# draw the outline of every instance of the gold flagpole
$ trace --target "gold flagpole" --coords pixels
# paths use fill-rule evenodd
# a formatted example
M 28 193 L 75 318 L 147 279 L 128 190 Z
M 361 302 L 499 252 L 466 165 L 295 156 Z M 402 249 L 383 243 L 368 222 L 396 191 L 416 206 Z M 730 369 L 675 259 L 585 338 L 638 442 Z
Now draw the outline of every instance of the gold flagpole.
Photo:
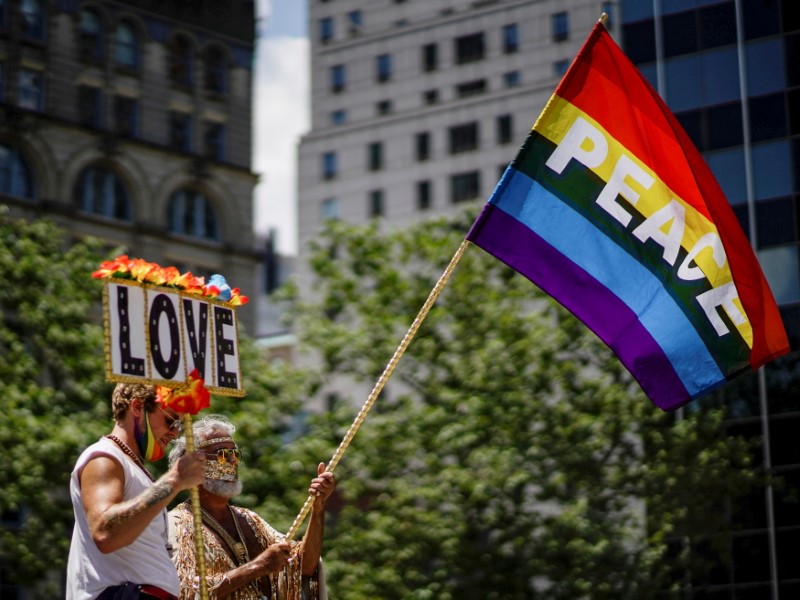
M 432 290 L 422 307 L 378 379 L 372 390 L 327 466 L 327 471 L 333 472 L 338 464 L 380 393 L 426 317 L 457 265 L 470 242 L 464 239 Z M 315 497 L 310 494 L 286 535 L 286 541 L 291 541 L 297 533 L 300 526 L 310 511 Z
M 200 600 L 208 600 L 208 592 L 206 580 L 206 568 L 203 535 L 203 530 L 201 509 L 199 495 L 199 488 L 197 486 L 190 488 L 190 494 L 193 518 L 195 547 L 196 567 L 200 588 Z M 195 450 L 195 441 L 193 432 L 192 417 L 191 413 L 184 413 L 183 418 L 186 453 L 193 453 Z

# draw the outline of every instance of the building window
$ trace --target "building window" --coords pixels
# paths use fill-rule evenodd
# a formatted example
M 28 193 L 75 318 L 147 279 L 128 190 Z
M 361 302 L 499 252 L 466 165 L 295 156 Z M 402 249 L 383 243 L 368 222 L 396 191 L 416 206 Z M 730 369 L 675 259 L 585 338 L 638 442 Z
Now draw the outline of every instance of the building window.
M 17 149 L 0 143 L 0 194 L 23 198 L 34 198 L 34 189 L 32 172 L 27 163 L 20 154 Z
M 354 35 L 359 33 L 363 24 L 362 14 L 361 10 L 354 10 L 347 13 L 347 20 L 349 27 L 349 31 L 350 35 Z
M 84 169 L 78 177 L 75 193 L 76 203 L 82 211 L 119 220 L 130 221 L 132 217 L 131 205 L 126 187 L 115 173 L 110 169 L 95 166 Z
M 429 132 L 421 132 L 416 134 L 415 139 L 415 152 L 417 161 L 427 161 L 430 157 L 430 136 Z
M 175 150 L 187 153 L 191 151 L 192 145 L 191 141 L 192 119 L 191 115 L 183 112 L 170 112 L 170 147 Z
M 44 40 L 45 34 L 45 15 L 40 0 L 22 0 L 19 8 L 22 24 L 22 35 L 27 38 L 37 40 Z
M 341 125 L 347 122 L 347 111 L 343 109 L 339 109 L 331 112 L 330 115 L 330 120 L 331 124 L 336 125 Z
M 383 54 L 376 57 L 375 62 L 376 74 L 375 74 L 377 82 L 382 83 L 389 81 L 391 79 L 392 71 L 392 62 L 390 54 Z
M 392 102 L 389 100 L 384 100 L 376 103 L 376 113 L 380 116 L 384 116 L 392 113 Z
M 120 66 L 136 70 L 139 66 L 139 40 L 137 32 L 134 26 L 130 22 L 123 21 L 117 24 L 114 34 L 114 59 L 116 64 Z
M 615 2 L 611 1 L 604 1 L 602 4 L 601 12 L 606 14 L 608 18 L 605 24 L 606 30 L 607 28 L 610 32 L 613 28 L 615 15 L 614 12 L 614 6 Z
M 384 194 L 383 190 L 374 190 L 369 193 L 369 217 L 372 218 L 382 217 L 384 214 Z
M 319 20 L 318 24 L 319 28 L 319 41 L 324 44 L 332 40 L 334 36 L 334 22 L 332 17 L 326 17 Z
M 569 36 L 569 20 L 567 12 L 560 12 L 552 15 L 551 20 L 552 36 L 554 42 L 559 42 L 567 40 Z
M 193 57 L 192 44 L 186 36 L 182 35 L 174 35 L 168 45 L 169 76 L 172 83 L 182 86 L 191 87 L 193 80 L 192 74 L 193 68 Z
M 220 241 L 219 228 L 215 210 L 207 198 L 202 194 L 196 191 L 188 189 L 184 189 L 176 192 L 170 197 L 168 213 L 168 228 L 171 233 L 189 236 L 210 241 Z
M 479 130 L 477 121 L 452 127 L 449 128 L 449 148 L 450 154 L 456 154 L 477 149 L 479 138 Z
M 553 72 L 555 76 L 559 77 L 563 77 L 566 73 L 570 64 L 570 61 L 566 59 L 560 60 L 553 63 Z
M 432 204 L 431 183 L 429 180 L 425 180 L 416 182 L 416 196 L 417 208 L 422 211 L 430 209 Z
M 778 304 L 788 304 L 800 301 L 800 263 L 798 256 L 797 246 L 793 244 L 759 250 L 758 257 L 765 276 L 770 285 L 775 298 Z
M 337 174 L 337 157 L 336 152 L 330 151 L 324 153 L 322 156 L 322 175 L 323 179 L 328 180 L 334 179 Z
M 211 46 L 205 51 L 204 62 L 204 87 L 207 92 L 219 95 L 223 95 L 227 92 L 228 68 L 228 60 L 225 51 L 221 48 L 217 46 Z
M 483 59 L 485 54 L 484 39 L 483 32 L 455 38 L 455 55 L 457 64 L 463 64 L 478 61 Z
M 116 96 L 114 99 L 114 131 L 118 134 L 125 137 L 136 137 L 138 132 L 138 100 L 123 96 Z
M 458 203 L 472 200 L 477 198 L 480 193 L 480 174 L 477 170 L 464 173 L 452 175 L 450 179 L 451 189 L 451 202 Z
M 78 90 L 78 105 L 79 121 L 81 125 L 97 129 L 101 129 L 103 122 L 103 108 L 102 101 L 103 95 L 101 89 L 89 86 L 80 86 Z
M 346 70 L 344 65 L 335 65 L 330 68 L 330 75 L 331 91 L 334 93 L 338 93 L 342 91 L 346 88 Z
M 432 90 L 428 90 L 423 93 L 423 100 L 424 104 L 428 105 L 432 105 L 438 103 L 439 97 L 438 90 L 434 89 Z
M 507 24 L 502 29 L 503 51 L 506 54 L 516 53 L 519 48 L 519 33 L 517 24 Z
M 459 84 L 456 88 L 456 95 L 460 98 L 465 98 L 481 94 L 486 91 L 486 79 L 481 79 L 479 80 L 472 81 Z
M 515 70 L 515 71 L 506 72 L 503 76 L 505 87 L 516 87 L 520 84 L 521 80 L 520 72 Z
M 93 62 L 98 62 L 102 61 L 104 54 L 104 42 L 102 24 L 102 20 L 97 11 L 91 8 L 81 10 L 80 17 L 80 48 L 81 60 Z
M 23 68 L 19 70 L 18 86 L 19 84 L 18 97 L 18 105 L 23 108 L 34 111 L 41 112 L 44 108 L 44 77 L 41 72 Z
M 511 142 L 513 137 L 512 128 L 513 130 L 512 121 L 512 115 L 506 114 L 497 117 L 496 125 L 497 133 L 497 144 L 506 144 Z
M 226 153 L 225 150 L 225 140 L 226 128 L 224 124 L 220 123 L 207 123 L 205 128 L 204 141 L 205 156 L 212 160 L 219 161 L 225 160 Z
M 422 70 L 425 72 L 431 72 L 436 70 L 438 65 L 438 46 L 434 43 L 427 44 L 422 47 Z
M 338 202 L 336 198 L 327 198 L 322 201 L 321 206 L 321 212 L 323 219 L 328 220 L 334 220 L 339 219 L 339 207 Z
M 383 144 L 380 142 L 373 142 L 368 145 L 367 162 L 369 171 L 375 171 L 383 169 Z

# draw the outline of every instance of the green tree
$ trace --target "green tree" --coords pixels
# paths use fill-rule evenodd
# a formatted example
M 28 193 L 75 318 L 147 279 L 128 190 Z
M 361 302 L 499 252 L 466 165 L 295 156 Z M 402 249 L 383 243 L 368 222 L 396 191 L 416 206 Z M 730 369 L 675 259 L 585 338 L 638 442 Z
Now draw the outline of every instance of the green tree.
M 475 247 L 469 248 L 338 468 L 345 501 L 326 546 L 330 584 L 335 596 L 352 599 L 577 598 L 651 598 L 660 590 L 677 598 L 684 586 L 702 578 L 703 569 L 692 549 L 701 541 L 708 552 L 725 539 L 725 500 L 748 491 L 759 479 L 751 468 L 747 442 L 724 436 L 720 411 L 685 411 L 680 420 L 655 408 L 609 350 L 577 320 L 523 278 Z M 472 222 L 473 214 L 437 221 L 381 235 L 376 226 L 354 227 L 332 222 L 316 245 L 312 260 L 317 300 L 298 307 L 296 322 L 306 344 L 320 355 L 324 375 L 346 375 L 367 383 L 375 382 Z M 350 410 L 317 418 L 309 435 L 296 445 L 326 442 L 334 449 L 353 415 Z
M 99 247 L 91 242 L 68 245 L 64 232 L 46 220 L 29 223 L 12 220 L 0 206 L 0 281 L 0 390 L 0 445 L 3 449 L 3 459 L 0 463 L 0 509 L 6 522 L 21 523 L 0 529 L 0 559 L 6 580 L 25 583 L 42 597 L 54 597 L 62 582 L 45 577 L 65 564 L 72 525 L 72 512 L 68 491 L 70 469 L 81 447 L 110 425 L 109 392 L 104 380 L 103 335 L 99 318 L 86 318 L 95 313 L 100 297 L 100 288 L 90 275 L 99 262 Z

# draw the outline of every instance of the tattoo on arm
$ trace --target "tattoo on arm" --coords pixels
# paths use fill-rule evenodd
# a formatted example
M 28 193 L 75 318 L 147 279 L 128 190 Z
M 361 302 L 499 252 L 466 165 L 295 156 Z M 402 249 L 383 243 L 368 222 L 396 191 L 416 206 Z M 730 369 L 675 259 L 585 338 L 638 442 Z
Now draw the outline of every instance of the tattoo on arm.
M 169 498 L 173 492 L 172 486 L 166 482 L 162 481 L 157 481 L 144 495 L 143 501 L 147 507 L 153 506 Z
M 154 485 L 146 490 L 137 497 L 130 500 L 119 505 L 117 510 L 112 514 L 107 516 L 103 528 L 108 531 L 112 531 L 124 525 L 139 515 L 144 511 L 170 498 L 173 493 L 172 487 L 169 483 L 162 481 L 157 481 Z

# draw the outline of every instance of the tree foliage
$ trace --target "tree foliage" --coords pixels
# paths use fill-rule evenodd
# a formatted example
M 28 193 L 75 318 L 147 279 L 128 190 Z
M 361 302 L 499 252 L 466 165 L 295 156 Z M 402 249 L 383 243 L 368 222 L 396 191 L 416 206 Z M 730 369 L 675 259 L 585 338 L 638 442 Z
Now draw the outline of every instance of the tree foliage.
M 105 381 L 104 348 L 101 309 L 101 285 L 90 276 L 100 263 L 118 252 L 104 252 L 95 240 L 71 241 L 63 230 L 48 221 L 25 222 L 13 220 L 0 211 L 0 276 L 5 284 L 0 289 L 0 445 L 4 449 L 0 463 L 0 511 L 4 520 L 0 532 L 0 574 L 3 584 L 13 583 L 24 587 L 30 598 L 54 598 L 60 596 L 74 521 L 68 490 L 70 474 L 80 452 L 113 427 L 110 403 L 113 385 Z M 247 395 L 242 399 L 214 396 L 211 410 L 228 415 L 239 427 L 250 494 L 241 501 L 283 521 L 292 520 L 311 477 L 316 473 L 316 462 L 298 466 L 297 458 L 271 461 L 284 455 L 285 436 L 304 399 L 313 393 L 314 378 L 299 370 L 266 363 L 263 352 L 250 339 L 240 335 L 240 363 Z M 148 467 L 157 476 L 167 469 L 166 460 Z
M 726 500 L 748 491 L 756 482 L 746 441 L 723 435 L 721 411 L 686 410 L 678 420 L 654 407 L 610 351 L 579 322 L 523 278 L 473 246 L 466 253 L 341 463 L 339 472 L 345 504 L 325 545 L 333 594 L 348 598 L 461 598 L 650 598 L 658 591 L 677 594 L 683 586 L 702 580 L 704 570 L 692 548 L 701 541 L 707 558 L 717 542 L 724 543 Z M 374 226 L 360 228 L 332 222 L 316 246 L 312 261 L 317 297 L 297 310 L 297 324 L 308 346 L 318 352 L 325 374 L 375 382 L 469 227 L 473 216 L 468 215 L 383 234 Z M 308 439 L 337 441 L 353 414 L 347 410 L 320 417 Z
M 68 245 L 65 233 L 47 221 L 28 223 L 15 221 L 0 211 L 0 279 L 4 282 L 0 289 L 0 439 L 4 459 L 0 463 L 0 509 L 8 526 L 0 529 L 0 557 L 7 579 L 28 583 L 44 597 L 53 597 L 61 585 L 42 576 L 65 562 L 72 525 L 72 512 L 68 494 L 69 472 L 80 449 L 111 422 L 108 406 L 108 389 L 103 380 L 103 338 L 98 319 L 86 318 L 95 312 L 101 290 L 89 275 L 99 262 L 99 246 L 90 242 Z
M 476 248 L 469 248 L 338 468 L 339 491 L 324 550 L 333 596 L 350 600 L 382 598 L 648 598 L 702 579 L 704 557 L 714 561 L 715 544 L 725 544 L 725 503 L 755 484 L 745 442 L 722 435 L 720 411 L 686 411 L 680 420 L 655 409 L 607 349 L 577 321 L 520 277 Z M 73 519 L 67 491 L 70 471 L 81 449 L 111 428 L 110 385 L 104 379 L 100 286 L 88 276 L 104 256 L 93 241 L 73 243 L 53 224 L 14 222 L 0 212 L 0 270 L 5 284 L 0 290 L 0 440 L 5 460 L 0 462 L 0 506 L 6 526 L 0 530 L 0 558 L 5 579 L 25 585 L 33 598 L 56 597 L 66 560 Z M 298 309 L 294 327 L 321 358 L 321 366 L 312 372 L 266 362 L 257 344 L 240 336 L 240 356 L 247 394 L 243 399 L 214 397 L 211 410 L 228 415 L 238 427 L 246 495 L 237 501 L 253 508 L 285 532 L 303 504 L 317 462 L 328 459 L 345 434 L 361 397 L 308 420 L 305 430 L 299 429 L 304 401 L 318 394 L 329 378 L 347 376 L 371 385 L 376 380 L 472 221 L 467 215 L 391 233 L 334 224 L 321 239 L 311 265 L 317 273 L 318 299 Z

